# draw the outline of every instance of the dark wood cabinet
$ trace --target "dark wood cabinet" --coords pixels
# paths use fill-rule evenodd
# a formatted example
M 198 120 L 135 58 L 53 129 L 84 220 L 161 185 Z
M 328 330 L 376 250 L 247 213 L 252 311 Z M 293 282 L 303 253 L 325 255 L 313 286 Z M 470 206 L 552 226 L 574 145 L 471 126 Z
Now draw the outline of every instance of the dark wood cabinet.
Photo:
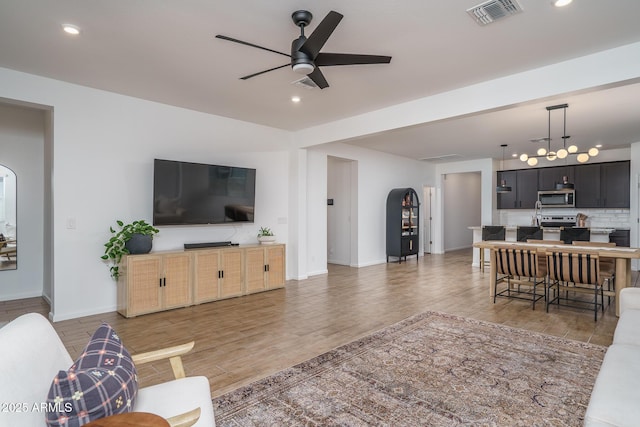
M 387 257 L 387 263 L 390 257 L 396 257 L 399 263 L 408 256 L 415 255 L 418 260 L 420 222 L 419 224 L 419 202 L 416 191 L 411 188 L 392 189 L 387 198 L 387 215 L 386 219 L 387 225 L 386 241 Z
M 498 193 L 497 197 L 498 209 L 533 209 L 537 199 L 538 183 L 538 169 L 524 169 L 520 170 L 499 171 L 497 177 L 498 183 L 505 179 L 506 184 L 512 188 L 512 192 Z
M 513 191 L 506 193 L 497 193 L 497 209 L 533 209 L 537 198 L 537 191 L 546 190 L 556 190 L 555 184 L 562 182 L 562 177 L 567 176 L 569 182 L 574 183 L 575 191 L 575 208 L 630 208 L 630 161 L 615 161 L 617 162 L 594 163 L 541 168 L 501 171 L 497 172 L 498 184 L 503 178 Z
M 601 193 L 600 197 L 603 207 L 610 208 L 630 208 L 630 162 L 613 162 L 611 163 L 603 163 L 601 166 L 601 182 L 600 187 Z
M 503 193 L 497 193 L 497 203 L 498 209 L 515 209 L 517 206 L 517 187 L 516 183 L 517 179 L 517 171 L 513 170 L 508 171 L 499 171 L 497 174 L 497 180 L 498 184 L 504 180 L 506 184 L 512 188 L 512 191 Z
M 575 171 L 576 208 L 630 208 L 630 161 L 622 161 L 620 162 L 613 162 L 589 164 L 576 166 Z
M 574 166 L 559 166 L 557 167 L 548 167 L 539 169 L 538 178 L 538 189 L 541 191 L 556 190 L 556 184 L 563 182 L 563 177 L 567 176 L 568 182 L 572 183 L 575 181 Z

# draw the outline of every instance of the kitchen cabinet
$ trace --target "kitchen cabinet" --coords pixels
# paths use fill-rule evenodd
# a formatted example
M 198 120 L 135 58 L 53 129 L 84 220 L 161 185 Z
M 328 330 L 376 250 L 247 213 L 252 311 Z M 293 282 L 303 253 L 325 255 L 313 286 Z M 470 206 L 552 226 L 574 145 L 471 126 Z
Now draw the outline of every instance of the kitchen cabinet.
M 498 183 L 505 179 L 507 185 L 512 187 L 512 192 L 498 193 L 497 197 L 498 209 L 532 209 L 537 201 L 538 181 L 538 169 L 528 169 L 504 171 L 499 171 L 497 177 Z
M 623 161 L 618 162 L 597 163 L 575 166 L 575 173 L 576 208 L 630 208 L 630 161 Z
M 601 163 L 601 193 L 600 197 L 603 207 L 610 208 L 630 208 L 630 162 L 624 162 Z
M 386 242 L 387 262 L 389 262 L 389 257 L 397 257 L 399 263 L 409 255 L 416 255 L 416 260 L 418 260 L 419 241 L 419 203 L 417 194 L 413 188 L 398 188 L 390 191 L 387 198 L 386 215 Z
M 556 190 L 556 183 L 563 183 L 563 177 L 567 177 L 569 183 L 574 183 L 575 177 L 574 179 L 575 167 L 571 165 L 567 166 L 547 167 L 539 169 L 538 180 L 538 191 L 552 190 Z

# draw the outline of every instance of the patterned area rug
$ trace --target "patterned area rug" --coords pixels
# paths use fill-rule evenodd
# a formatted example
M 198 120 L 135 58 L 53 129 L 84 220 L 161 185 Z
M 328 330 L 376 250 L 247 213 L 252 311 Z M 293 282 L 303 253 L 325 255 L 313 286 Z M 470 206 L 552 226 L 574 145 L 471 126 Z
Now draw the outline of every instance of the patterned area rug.
M 440 313 L 426 312 L 407 319 L 371 335 L 350 343 L 269 377 L 213 400 L 217 426 L 331 426 L 562 426 L 581 425 L 595 379 L 607 348 L 485 322 Z

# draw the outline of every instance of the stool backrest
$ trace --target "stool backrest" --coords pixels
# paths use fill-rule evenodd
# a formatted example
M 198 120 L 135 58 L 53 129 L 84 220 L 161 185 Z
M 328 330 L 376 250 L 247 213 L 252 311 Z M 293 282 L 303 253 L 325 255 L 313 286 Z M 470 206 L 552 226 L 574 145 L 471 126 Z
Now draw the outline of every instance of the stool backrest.
M 482 241 L 491 240 L 505 240 L 505 226 L 483 226 L 482 231 Z

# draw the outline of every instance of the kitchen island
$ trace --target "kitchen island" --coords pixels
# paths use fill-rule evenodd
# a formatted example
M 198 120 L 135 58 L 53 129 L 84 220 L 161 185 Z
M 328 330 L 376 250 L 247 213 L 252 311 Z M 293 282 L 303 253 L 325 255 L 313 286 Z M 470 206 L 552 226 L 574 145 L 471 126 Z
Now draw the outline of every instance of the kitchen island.
M 481 267 L 480 262 L 480 249 L 475 246 L 476 243 L 482 241 L 482 226 L 472 226 L 468 227 L 473 233 L 473 242 L 474 246 L 472 262 L 472 266 L 477 267 Z M 609 234 L 616 230 L 613 228 L 590 227 L 591 242 L 609 242 Z M 556 241 L 560 240 L 560 227 L 550 227 L 542 226 L 543 232 L 543 240 Z M 513 242 L 517 241 L 517 231 L 518 225 L 505 225 L 505 241 L 509 242 Z M 485 260 L 489 261 L 488 252 L 485 252 Z

